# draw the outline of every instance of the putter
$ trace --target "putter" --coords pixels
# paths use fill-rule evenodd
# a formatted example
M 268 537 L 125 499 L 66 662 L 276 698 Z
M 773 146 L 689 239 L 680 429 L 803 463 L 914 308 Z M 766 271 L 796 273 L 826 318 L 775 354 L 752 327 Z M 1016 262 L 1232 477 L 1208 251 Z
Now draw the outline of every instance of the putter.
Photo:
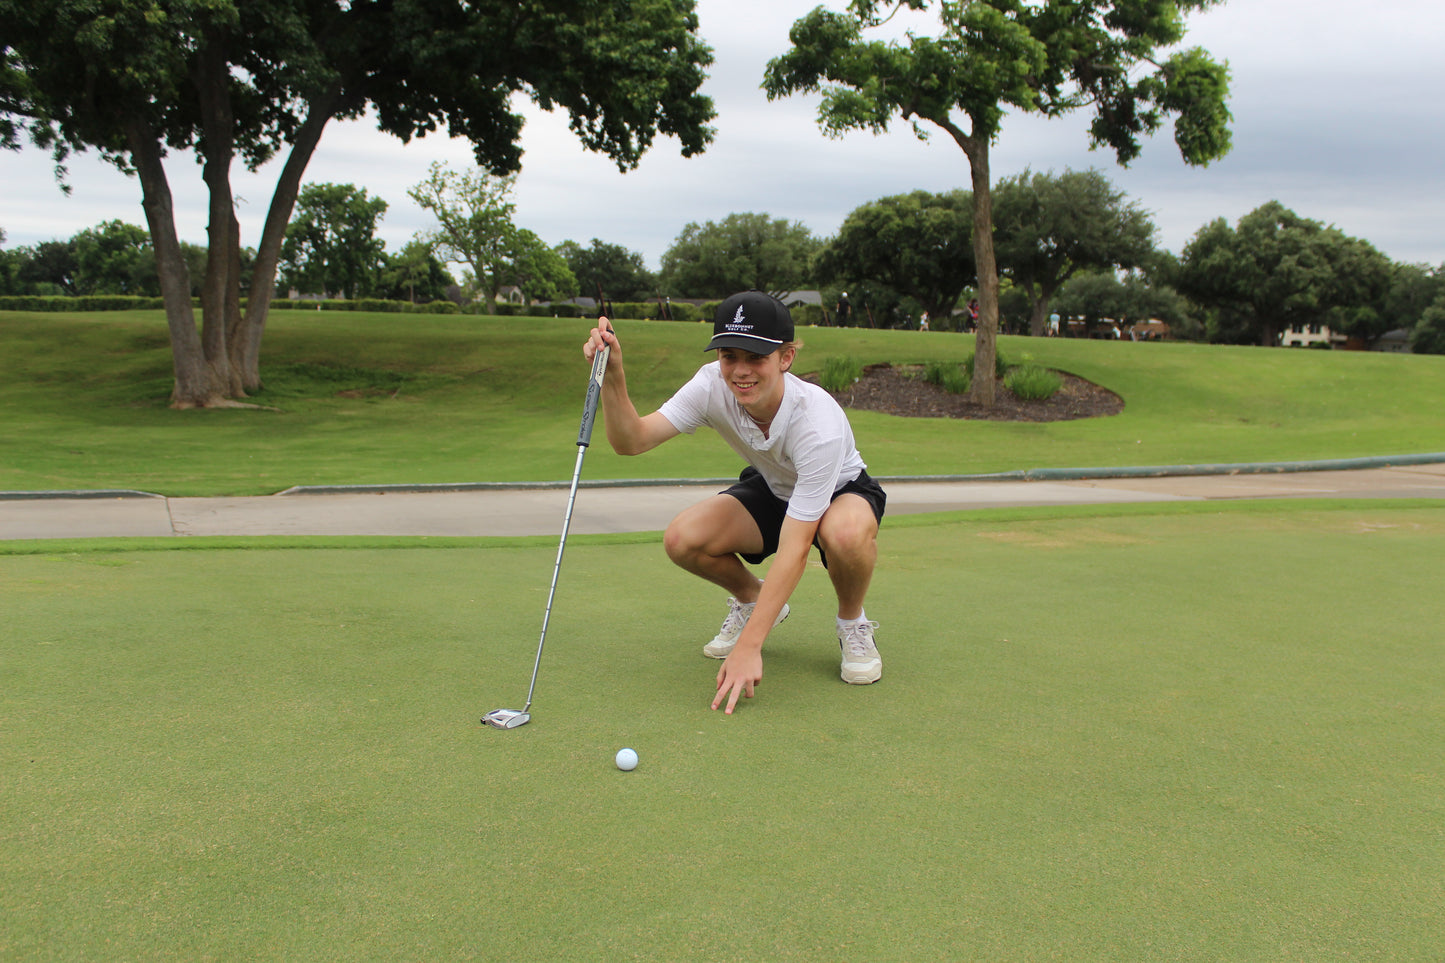
M 526 703 L 521 710 L 501 708 L 487 712 L 482 718 L 481 722 L 499 729 L 512 729 L 528 724 L 550 617 L 585 453 L 590 444 L 593 426 L 610 349 L 604 344 L 595 354 L 585 400 L 584 411 L 577 441 L 578 452 L 562 526 L 560 542 L 557 553 Z

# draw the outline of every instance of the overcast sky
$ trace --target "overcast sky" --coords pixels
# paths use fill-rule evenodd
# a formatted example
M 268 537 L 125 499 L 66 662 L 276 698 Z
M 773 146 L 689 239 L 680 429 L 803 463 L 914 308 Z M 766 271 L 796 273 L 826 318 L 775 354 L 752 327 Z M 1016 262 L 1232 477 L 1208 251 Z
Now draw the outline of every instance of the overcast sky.
M 1162 247 L 1178 252 L 1200 226 L 1221 215 L 1231 222 L 1269 200 L 1368 240 L 1394 260 L 1445 264 L 1445 4 L 1440 0 L 1235 0 L 1191 20 L 1186 45 L 1201 45 L 1232 68 L 1233 151 L 1207 169 L 1185 166 L 1165 130 L 1128 169 L 1118 167 L 1111 152 L 1087 150 L 1086 114 L 1049 122 L 1015 114 L 1006 119 L 991 159 L 995 179 L 1022 172 L 1098 168 L 1153 215 Z M 801 222 L 821 238 L 834 234 L 850 210 L 878 198 L 915 189 L 942 191 L 969 185 L 966 158 L 942 132 L 922 144 L 902 122 L 885 136 L 856 133 L 835 141 L 821 136 L 815 123 L 816 97 L 795 97 L 770 104 L 759 88 L 765 63 L 788 49 L 787 29 L 818 0 L 699 0 L 700 32 L 717 56 L 704 90 L 715 100 L 717 137 L 705 155 L 682 160 L 675 140 L 660 139 L 638 169 L 623 176 L 607 159 L 583 152 L 566 128 L 565 117 L 529 112 L 515 220 L 552 244 L 597 238 L 641 253 L 652 268 L 686 225 L 750 211 Z M 0 222 L 10 247 L 68 236 L 114 217 L 143 225 L 139 184 L 89 156 L 76 156 L 69 165 L 73 193 L 65 198 L 54 184 L 48 155 L 33 149 L 0 155 Z M 391 205 L 378 231 L 392 251 L 432 224 L 406 195 L 436 159 L 459 169 L 472 163 L 468 145 L 437 135 L 404 146 L 360 122 L 329 127 L 305 181 L 354 184 Z M 181 238 L 204 244 L 206 203 L 198 165 L 187 154 L 168 162 Z M 245 245 L 256 246 L 279 164 L 253 175 L 238 167 L 233 178 Z

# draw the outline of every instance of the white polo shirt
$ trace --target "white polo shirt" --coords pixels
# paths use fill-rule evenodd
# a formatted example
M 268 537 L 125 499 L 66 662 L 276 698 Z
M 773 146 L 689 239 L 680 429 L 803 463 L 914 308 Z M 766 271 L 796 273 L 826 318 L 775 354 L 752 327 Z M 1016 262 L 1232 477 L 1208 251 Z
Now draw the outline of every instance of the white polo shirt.
M 867 468 L 856 447 L 851 427 L 842 408 L 821 388 L 785 372 L 783 400 L 766 437 L 732 394 L 721 373 L 719 361 L 706 364 L 658 410 L 680 433 L 693 434 L 699 426 L 715 429 L 734 451 L 760 472 L 775 496 L 788 502 L 787 515 L 802 521 L 816 521 L 826 512 L 835 493 Z

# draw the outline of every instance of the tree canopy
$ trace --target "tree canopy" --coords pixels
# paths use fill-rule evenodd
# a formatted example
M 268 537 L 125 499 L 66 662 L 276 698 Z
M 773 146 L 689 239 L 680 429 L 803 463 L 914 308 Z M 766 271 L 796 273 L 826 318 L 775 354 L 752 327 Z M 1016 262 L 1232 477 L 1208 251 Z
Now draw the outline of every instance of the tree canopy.
M 405 141 L 441 128 L 471 143 L 479 165 L 498 175 L 519 169 L 521 120 L 512 98 L 522 94 L 546 110 L 563 109 L 584 148 L 609 155 L 623 170 L 635 166 L 658 134 L 676 136 L 685 156 L 702 151 L 712 137 L 713 104 L 699 90 L 712 52 L 698 40 L 693 0 L 438 0 L 426 3 L 353 3 L 341 0 L 0 0 L 0 145 L 15 146 L 25 138 L 54 151 L 58 164 L 70 150 L 96 149 L 108 162 L 139 175 L 144 209 L 158 263 L 177 375 L 171 402 L 179 408 L 217 404 L 259 385 L 259 343 L 274 287 L 280 249 L 305 169 L 329 120 L 374 114 L 380 129 Z M 201 292 L 203 325 L 197 334 L 163 158 L 171 150 L 195 150 L 210 194 L 207 271 Z M 228 171 L 238 155 L 251 168 L 282 152 L 285 159 L 257 252 L 244 319 L 239 312 L 240 241 Z
M 443 263 L 435 256 L 430 245 L 419 239 L 412 239 L 397 253 L 383 252 L 378 278 L 378 293 L 381 298 L 419 302 L 428 302 L 448 297 L 448 288 L 456 284 Z
M 520 290 L 526 302 L 562 300 L 576 296 L 578 292 L 578 282 L 563 256 L 556 250 L 550 247 L 535 233 L 521 227 L 515 232 L 510 247 L 508 260 L 501 274 L 506 283 L 516 285 Z
M 1063 284 L 1081 270 L 1142 267 L 1153 253 L 1155 228 L 1148 215 L 1098 171 L 1065 171 L 1062 175 L 1026 172 L 995 184 L 993 203 L 995 249 L 1000 271 L 1027 295 L 1030 304 L 1029 329 L 1033 336 L 1043 336 L 1051 299 Z
M 742 290 L 792 290 L 809 283 L 810 260 L 821 244 L 804 224 L 755 213 L 732 213 L 719 222 L 688 223 L 663 255 L 659 283 L 669 295 L 720 299 Z
M 1137 272 L 1129 272 L 1121 278 L 1112 271 L 1085 271 L 1076 274 L 1062 285 L 1052 306 L 1066 318 L 1083 320 L 1087 331 L 1105 319 L 1127 322 L 1158 320 L 1168 323 L 1173 338 L 1193 338 L 1202 333 L 1202 327 L 1196 318 L 1188 301 L 1168 285 L 1148 281 Z
M 1445 263 L 1433 269 L 1421 269 L 1430 288 L 1422 294 L 1429 299 L 1420 310 L 1417 321 L 1410 330 L 1410 345 L 1415 353 L 1445 354 Z
M 329 295 L 339 294 L 345 298 L 363 297 L 371 294 L 378 280 L 376 276 L 384 245 L 375 235 L 377 224 L 388 207 L 387 202 L 351 185 L 314 184 L 304 187 L 299 195 L 296 216 L 288 227 L 281 254 L 284 282 L 306 293 Z
M 861 282 L 876 281 L 909 298 L 936 319 L 947 318 L 965 289 L 975 283 L 975 269 L 971 235 L 972 196 L 962 189 L 938 195 L 922 190 L 883 198 L 858 207 L 846 217 L 837 235 L 826 243 L 815 260 L 815 273 L 820 283 L 841 283 L 857 292 Z
M 557 249 L 576 278 L 580 293 L 585 296 L 594 297 L 598 296 L 623 301 L 640 301 L 652 295 L 657 287 L 657 278 L 646 266 L 642 255 L 618 245 L 592 238 L 587 248 L 572 240 L 564 241 Z
M 1092 109 L 1091 145 L 1111 147 L 1122 164 L 1138 155 L 1142 140 L 1173 116 L 1175 141 L 1186 163 L 1205 163 L 1226 153 L 1229 145 L 1226 69 L 1197 47 L 1164 55 L 1184 38 L 1184 14 L 1212 6 L 1218 0 L 969 0 L 899 0 L 913 10 L 936 9 L 939 29 L 934 37 L 911 33 L 902 41 L 864 38 L 864 32 L 881 27 L 898 6 L 878 0 L 855 0 L 843 14 L 819 7 L 793 24 L 790 51 L 768 63 L 763 83 L 769 98 L 820 92 L 819 125 L 835 137 L 854 129 L 884 132 L 895 117 L 911 122 L 917 135 L 926 139 L 925 123 L 946 132 L 968 158 L 974 202 L 973 238 L 981 304 L 973 401 L 992 405 L 996 383 L 992 375 L 998 319 L 998 278 L 994 249 L 989 151 L 1008 108 L 1055 117 L 1079 109 Z
M 1343 313 L 1380 301 L 1389 289 L 1391 270 L 1390 262 L 1367 242 L 1294 213 L 1274 200 L 1243 216 L 1233 228 L 1222 217 L 1201 228 L 1181 253 L 1176 282 L 1180 292 L 1212 310 L 1211 340 L 1276 345 L 1283 330 L 1295 325 L 1328 324 Z

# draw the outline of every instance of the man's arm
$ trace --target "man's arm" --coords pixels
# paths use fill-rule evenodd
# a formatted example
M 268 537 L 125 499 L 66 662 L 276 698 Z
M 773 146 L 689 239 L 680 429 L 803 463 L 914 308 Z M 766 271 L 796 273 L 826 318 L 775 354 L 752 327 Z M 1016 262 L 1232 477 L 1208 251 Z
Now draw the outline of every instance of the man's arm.
M 623 455 L 643 454 L 680 433 L 659 411 L 644 417 L 639 415 L 627 391 L 620 343 L 607 318 L 599 318 L 597 327 L 592 330 L 588 341 L 584 346 L 584 355 L 589 362 L 604 343 L 611 347 L 602 390 L 602 402 L 607 439 L 617 453 Z
M 740 696 L 752 697 L 754 688 L 762 677 L 762 646 L 782 609 L 801 580 L 819 521 L 805 522 L 786 515 L 780 533 L 778 550 L 764 580 L 758 601 L 733 650 L 724 662 L 718 674 L 718 688 L 711 708 L 716 709 L 726 700 L 725 712 L 731 715 Z

